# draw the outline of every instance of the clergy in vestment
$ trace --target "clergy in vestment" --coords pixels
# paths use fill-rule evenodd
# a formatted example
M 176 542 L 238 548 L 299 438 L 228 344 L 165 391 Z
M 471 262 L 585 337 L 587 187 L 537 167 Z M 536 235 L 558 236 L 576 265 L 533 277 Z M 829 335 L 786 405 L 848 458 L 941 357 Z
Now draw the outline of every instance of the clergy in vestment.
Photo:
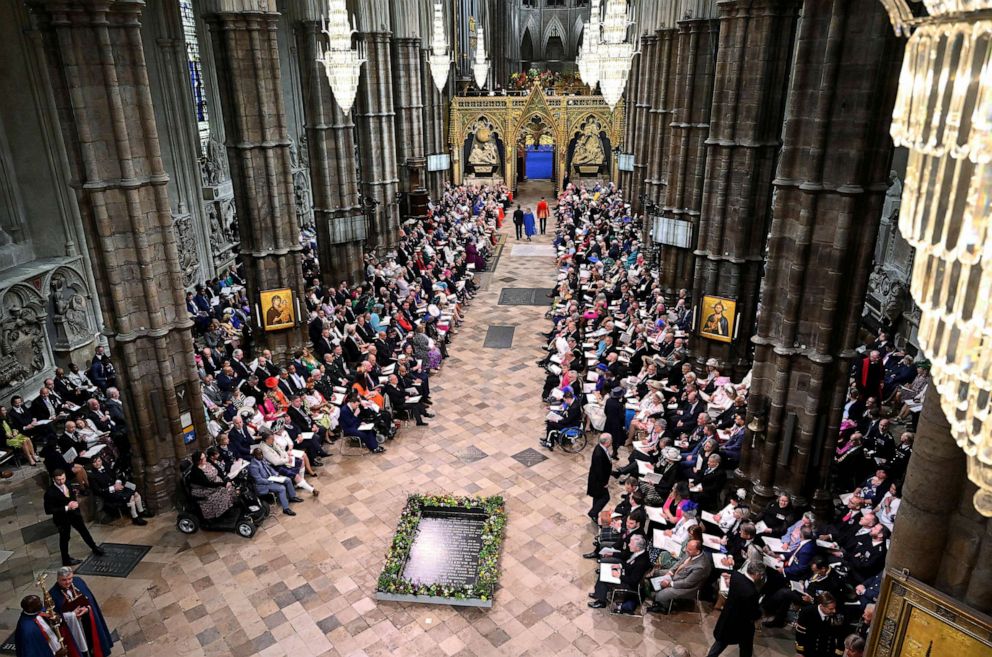
M 17 657 L 63 657 L 68 654 L 67 649 L 62 647 L 57 632 L 47 623 L 46 614 L 42 613 L 42 603 L 39 597 L 35 595 L 29 595 L 21 600 L 22 611 L 16 627 L 15 634 L 16 653 Z
M 111 654 L 113 643 L 109 629 L 93 593 L 81 578 L 75 576 L 71 568 L 63 567 L 57 571 L 57 583 L 49 590 L 54 602 L 54 610 L 62 615 L 67 628 L 80 652 L 88 652 L 91 657 L 106 657 Z

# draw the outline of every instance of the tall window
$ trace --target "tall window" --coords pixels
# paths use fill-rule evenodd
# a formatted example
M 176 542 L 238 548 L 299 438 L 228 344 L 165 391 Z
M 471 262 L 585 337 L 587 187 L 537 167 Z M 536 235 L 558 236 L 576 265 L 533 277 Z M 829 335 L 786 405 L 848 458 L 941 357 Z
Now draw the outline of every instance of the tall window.
M 205 149 L 209 136 L 209 124 L 208 105 L 203 78 L 199 46 L 196 33 L 195 15 L 192 5 L 192 0 L 179 0 L 186 50 L 187 68 L 191 86 L 195 114 L 198 125 L 201 148 Z

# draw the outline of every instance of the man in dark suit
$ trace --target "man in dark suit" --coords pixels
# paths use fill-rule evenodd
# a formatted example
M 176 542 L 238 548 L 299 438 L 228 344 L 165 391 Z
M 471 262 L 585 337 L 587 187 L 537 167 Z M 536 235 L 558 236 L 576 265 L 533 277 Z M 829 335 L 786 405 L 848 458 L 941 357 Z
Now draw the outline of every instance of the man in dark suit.
M 600 512 L 606 505 L 610 498 L 608 487 L 611 474 L 612 464 L 609 452 L 612 445 L 611 436 L 607 433 L 601 433 L 598 444 L 593 451 L 587 483 L 587 495 L 593 498 L 592 506 L 587 514 L 593 522 L 598 524 L 598 517 Z
M 37 398 L 31 403 L 31 413 L 34 419 L 38 421 L 53 421 L 58 417 L 60 412 L 52 398 L 50 390 L 46 387 L 42 387 Z
M 625 406 L 623 401 L 624 389 L 619 386 L 612 388 L 610 396 L 606 401 L 604 405 L 605 420 L 604 427 L 604 431 L 612 436 L 617 436 L 617 440 L 614 441 L 611 458 L 618 461 L 619 455 L 618 453 L 620 445 L 625 441 L 621 438 L 625 436 Z
M 394 410 L 404 410 L 408 411 L 415 421 L 417 426 L 427 426 L 428 423 L 423 420 L 423 417 L 435 417 L 432 413 L 427 412 L 422 402 L 419 400 L 413 403 L 407 402 L 406 391 L 400 387 L 400 380 L 394 373 L 388 377 L 388 383 L 384 386 L 383 390 L 385 394 L 389 399 L 391 405 Z
M 883 569 L 887 553 L 886 542 L 890 535 L 889 531 L 883 524 L 876 524 L 868 534 L 862 536 L 848 556 L 848 562 L 850 566 L 851 578 L 855 583 L 860 583 L 880 573 Z
M 587 605 L 592 608 L 602 608 L 606 606 L 609 592 L 617 587 L 634 592 L 639 591 L 642 580 L 652 566 L 650 558 L 646 550 L 646 537 L 642 534 L 632 534 L 629 541 L 630 555 L 622 563 L 613 565 L 614 569 L 619 568 L 619 584 L 597 581 L 594 591 L 588 595 L 592 599 Z M 617 611 L 633 612 L 632 607 L 628 610 L 621 606 Z
M 67 485 L 65 471 L 58 469 L 53 472 L 53 483 L 46 491 L 44 495 L 44 508 L 46 513 L 51 515 L 59 533 L 59 543 L 62 561 L 64 566 L 72 566 L 81 562 L 71 557 L 68 549 L 71 529 L 75 528 L 85 542 L 97 556 L 104 556 L 104 551 L 96 544 L 85 525 L 80 511 L 75 491 Z
M 795 547 L 783 556 L 783 564 L 782 573 L 789 581 L 801 581 L 810 576 L 811 564 L 816 553 L 816 547 L 815 538 L 812 527 L 805 526 L 800 529 L 800 541 Z
M 697 493 L 697 502 L 701 508 L 707 511 L 714 512 L 720 508 L 723 491 L 726 485 L 727 478 L 726 471 L 721 468 L 721 458 L 719 454 L 713 452 L 708 458 L 706 467 L 696 481 L 701 486 L 701 490 Z
M 251 458 L 251 454 L 254 444 L 254 440 L 240 415 L 236 415 L 232 421 L 232 425 L 228 432 L 228 436 L 232 453 L 238 458 L 248 460 Z
M 753 652 L 754 624 L 761 616 L 761 610 L 759 604 L 759 593 L 764 577 L 764 566 L 760 563 L 748 562 L 744 575 L 736 571 L 731 571 L 729 588 L 727 599 L 713 632 L 715 640 L 706 657 L 717 657 L 728 645 L 738 645 L 740 657 L 751 657 Z
M 379 445 L 374 431 L 360 429 L 361 422 L 359 418 L 360 404 L 357 394 L 351 393 L 346 402 L 341 408 L 339 423 L 345 437 L 359 437 L 371 453 L 381 453 L 385 451 L 384 447 Z

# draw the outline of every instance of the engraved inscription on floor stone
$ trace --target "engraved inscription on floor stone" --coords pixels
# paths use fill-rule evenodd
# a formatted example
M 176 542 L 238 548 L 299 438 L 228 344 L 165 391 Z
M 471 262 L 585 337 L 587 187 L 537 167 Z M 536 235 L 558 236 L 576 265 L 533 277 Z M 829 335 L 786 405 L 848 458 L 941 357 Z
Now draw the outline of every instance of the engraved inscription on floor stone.
M 528 448 L 513 455 L 512 458 L 516 460 L 527 467 L 531 467 L 544 461 L 547 460 L 547 456 L 532 448 Z
M 482 532 L 485 519 L 484 514 L 451 513 L 425 515 L 431 512 L 425 512 L 418 525 L 418 531 L 410 550 L 408 560 L 403 573 L 403 578 L 425 584 L 436 584 L 456 586 L 473 585 L 478 578 L 479 555 L 482 545 Z
M 486 348 L 507 349 L 512 346 L 515 326 L 501 326 L 493 325 L 489 327 L 483 346 Z
M 76 573 L 83 575 L 95 575 L 109 577 L 127 577 L 138 564 L 151 548 L 151 546 L 114 543 L 104 543 L 100 546 L 105 552 L 104 556 L 91 555 L 77 568 Z
M 499 305 L 520 305 L 543 306 L 549 306 L 551 302 L 547 295 L 551 290 L 547 288 L 503 288 L 499 300 Z

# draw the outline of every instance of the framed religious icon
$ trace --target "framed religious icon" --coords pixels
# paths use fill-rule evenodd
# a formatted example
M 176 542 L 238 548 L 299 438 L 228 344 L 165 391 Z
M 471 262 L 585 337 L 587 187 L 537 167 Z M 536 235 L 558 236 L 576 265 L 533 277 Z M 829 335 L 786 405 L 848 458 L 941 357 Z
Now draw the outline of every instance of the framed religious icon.
M 292 290 L 288 288 L 260 291 L 260 300 L 262 323 L 264 331 L 274 331 L 292 328 L 295 324 L 295 316 Z
M 901 572 L 890 569 L 886 572 L 880 591 L 877 608 L 873 620 L 867 653 L 878 657 L 986 657 L 992 653 L 992 618 L 976 611 Z
M 730 343 L 733 339 L 734 324 L 736 317 L 736 301 L 730 299 L 713 296 L 703 296 L 700 306 L 700 320 L 698 332 L 700 336 L 713 340 Z

